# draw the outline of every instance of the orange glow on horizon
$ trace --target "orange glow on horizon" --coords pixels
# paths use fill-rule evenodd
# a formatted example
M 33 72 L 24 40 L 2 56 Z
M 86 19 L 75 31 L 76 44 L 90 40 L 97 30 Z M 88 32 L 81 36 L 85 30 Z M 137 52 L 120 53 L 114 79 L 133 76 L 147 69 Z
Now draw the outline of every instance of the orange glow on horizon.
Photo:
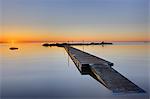
M 139 37 L 138 39 L 138 37 L 134 38 L 130 37 L 123 37 L 125 38 L 115 37 L 110 36 L 108 37 L 104 36 L 100 37 L 87 37 L 89 36 L 83 37 L 40 37 L 42 38 L 38 37 L 31 37 L 33 36 L 26 37 L 28 36 L 24 37 L 20 36 L 20 37 L 18 36 L 16 37 L 5 37 L 0 40 L 0 42 L 5 42 L 10 43 L 14 44 L 12 43 L 23 42 L 38 42 L 53 41 L 55 42 L 60 41 L 84 41 L 82 40 L 87 41 L 150 41 L 150 40 L 143 37 Z
M 137 33 L 116 33 L 116 34 L 112 32 L 113 33 L 85 33 L 87 32 L 81 33 L 73 33 L 72 35 L 68 33 L 58 33 L 41 30 L 29 29 L 30 28 L 17 27 L 13 26 L 15 27 L 5 27 L 1 37 L 0 42 L 4 42 L 11 43 L 12 41 L 12 39 L 15 43 L 18 42 L 37 42 L 54 41 L 54 42 L 61 41 L 93 41 L 150 41 L 150 38 L 145 34 L 147 33 L 139 33 L 139 35 L 134 35 Z

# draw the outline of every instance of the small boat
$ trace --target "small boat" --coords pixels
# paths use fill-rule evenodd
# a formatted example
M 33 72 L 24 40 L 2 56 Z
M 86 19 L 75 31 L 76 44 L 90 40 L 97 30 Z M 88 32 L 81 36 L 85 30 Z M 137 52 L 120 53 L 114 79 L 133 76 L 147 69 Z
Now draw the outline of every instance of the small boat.
M 13 50 L 18 50 L 18 48 L 16 47 L 11 47 L 8 49 Z

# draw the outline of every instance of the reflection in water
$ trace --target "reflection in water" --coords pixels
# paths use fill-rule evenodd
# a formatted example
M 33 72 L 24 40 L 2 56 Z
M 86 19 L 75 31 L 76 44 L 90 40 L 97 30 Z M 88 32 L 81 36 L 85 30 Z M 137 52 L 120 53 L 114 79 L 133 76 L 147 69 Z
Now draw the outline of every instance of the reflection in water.
M 149 63 L 148 54 L 148 49 L 149 45 L 115 45 L 102 47 L 100 46 L 84 46 L 84 51 L 88 52 L 97 56 L 114 62 L 115 66 L 112 68 L 116 68 L 115 69 L 145 90 L 148 93 L 142 94 L 118 94 L 112 94 L 109 90 L 87 75 L 81 76 L 74 64 L 70 59 L 67 54 L 63 48 L 54 47 L 50 47 L 46 48 L 41 46 L 41 44 L 27 44 L 19 44 L 16 46 L 20 49 L 15 51 L 10 51 L 9 48 L 10 46 L 6 44 L 1 44 L 0 47 L 1 52 L 0 59 L 3 61 L 0 61 L 2 71 L 1 73 L 2 77 L 1 82 L 2 87 L 1 94 L 4 97 L 10 97 L 10 99 L 17 97 L 19 99 L 27 98 L 35 99 L 38 97 L 42 99 L 47 98 L 61 98 L 59 97 L 66 98 L 85 98 L 89 97 L 93 98 L 112 99 L 148 99 L 149 93 L 149 75 L 148 77 L 149 68 L 148 61 Z M 82 46 L 77 46 L 75 47 L 82 50 Z M 69 63 L 69 67 L 67 66 Z

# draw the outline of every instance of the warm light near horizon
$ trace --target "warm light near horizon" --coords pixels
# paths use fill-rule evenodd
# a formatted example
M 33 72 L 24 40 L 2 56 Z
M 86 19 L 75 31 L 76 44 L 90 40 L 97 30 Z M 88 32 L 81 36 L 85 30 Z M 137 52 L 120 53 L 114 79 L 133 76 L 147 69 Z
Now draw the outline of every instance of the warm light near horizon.
M 11 40 L 11 41 L 12 46 L 15 42 L 15 40 Z
M 92 33 L 86 32 L 86 30 L 81 33 L 75 33 L 75 32 L 70 35 L 69 33 L 65 32 L 53 32 L 47 31 L 45 34 L 44 30 L 42 30 L 38 29 L 38 31 L 34 29 L 24 28 L 20 27 L 5 27 L 5 30 L 3 34 L 2 39 L 0 39 L 0 42 L 5 42 L 13 44 L 15 43 L 22 42 L 38 42 L 53 41 L 57 42 L 58 41 L 91 41 L 111 41 L 109 42 L 114 41 L 150 41 L 146 34 L 148 33 L 142 33 L 126 32 L 127 33 L 113 32 L 114 31 L 107 33 L 109 32 L 104 33 L 100 32 L 99 33 L 95 32 Z M 136 33 L 136 37 L 135 35 Z

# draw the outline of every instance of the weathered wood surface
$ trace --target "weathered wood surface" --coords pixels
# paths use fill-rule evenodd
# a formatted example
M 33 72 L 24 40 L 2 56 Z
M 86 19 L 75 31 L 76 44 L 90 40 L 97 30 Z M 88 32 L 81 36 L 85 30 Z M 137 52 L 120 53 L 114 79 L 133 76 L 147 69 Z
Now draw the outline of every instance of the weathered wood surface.
M 69 46 L 64 46 L 65 49 L 73 61 L 80 72 L 82 74 L 88 74 L 90 75 L 105 86 L 106 87 L 112 91 L 112 92 L 117 93 L 140 93 L 145 92 L 144 90 L 139 87 L 122 75 L 110 66 L 113 66 L 113 63 L 110 62 L 95 56 L 90 54 L 77 49 Z

